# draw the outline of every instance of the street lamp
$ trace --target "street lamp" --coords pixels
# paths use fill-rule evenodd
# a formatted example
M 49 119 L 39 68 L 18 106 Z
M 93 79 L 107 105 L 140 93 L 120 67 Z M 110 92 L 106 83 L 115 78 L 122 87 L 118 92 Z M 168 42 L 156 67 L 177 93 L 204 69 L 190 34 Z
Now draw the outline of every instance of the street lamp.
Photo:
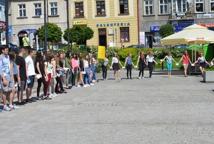
M 47 0 L 44 0 L 44 31 L 45 35 L 44 42 L 44 51 L 47 51 Z
M 5 18 L 6 32 L 6 45 L 10 44 L 9 43 L 9 14 L 8 16 L 9 12 L 9 0 L 5 0 Z

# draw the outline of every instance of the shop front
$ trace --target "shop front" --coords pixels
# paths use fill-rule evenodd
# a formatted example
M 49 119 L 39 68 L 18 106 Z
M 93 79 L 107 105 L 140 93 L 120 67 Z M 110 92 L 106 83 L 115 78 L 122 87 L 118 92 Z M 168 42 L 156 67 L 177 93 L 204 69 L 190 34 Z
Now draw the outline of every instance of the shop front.
M 92 46 L 99 46 L 97 45 L 108 47 L 126 47 L 130 45 L 134 45 L 138 44 L 138 32 L 137 21 L 133 20 L 121 21 L 123 20 L 100 20 L 98 21 L 92 20 L 91 19 L 86 21 L 85 20 L 81 21 L 73 21 L 73 25 L 86 25 L 91 28 L 94 32 L 94 34 L 93 38 L 87 41 L 87 45 Z

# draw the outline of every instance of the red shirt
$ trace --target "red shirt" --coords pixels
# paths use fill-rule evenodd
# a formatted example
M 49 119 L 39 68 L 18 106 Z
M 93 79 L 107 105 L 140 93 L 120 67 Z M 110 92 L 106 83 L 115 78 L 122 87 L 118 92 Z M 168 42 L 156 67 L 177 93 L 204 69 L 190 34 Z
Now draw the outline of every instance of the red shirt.
M 189 64 L 189 60 L 190 61 L 189 55 L 183 55 L 183 64 Z

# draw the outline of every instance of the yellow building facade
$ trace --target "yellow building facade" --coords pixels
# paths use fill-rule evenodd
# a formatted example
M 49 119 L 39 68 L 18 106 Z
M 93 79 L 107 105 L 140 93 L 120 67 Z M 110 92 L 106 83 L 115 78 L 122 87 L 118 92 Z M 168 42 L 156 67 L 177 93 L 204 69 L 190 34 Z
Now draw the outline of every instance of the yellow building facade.
M 94 37 L 90 40 L 87 41 L 87 45 L 94 46 L 103 45 L 101 46 L 120 47 L 124 47 L 135 44 L 138 44 L 138 0 L 69 0 L 70 19 L 70 23 L 71 27 L 74 25 L 86 25 L 94 30 Z

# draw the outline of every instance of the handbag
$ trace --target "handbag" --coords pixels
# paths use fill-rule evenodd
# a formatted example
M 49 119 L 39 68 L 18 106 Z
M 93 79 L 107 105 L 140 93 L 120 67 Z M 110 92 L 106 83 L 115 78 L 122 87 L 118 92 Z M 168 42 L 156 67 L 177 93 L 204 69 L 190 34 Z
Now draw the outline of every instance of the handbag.
M 40 74 L 36 74 L 36 78 L 38 79 L 42 78 L 42 75 Z

